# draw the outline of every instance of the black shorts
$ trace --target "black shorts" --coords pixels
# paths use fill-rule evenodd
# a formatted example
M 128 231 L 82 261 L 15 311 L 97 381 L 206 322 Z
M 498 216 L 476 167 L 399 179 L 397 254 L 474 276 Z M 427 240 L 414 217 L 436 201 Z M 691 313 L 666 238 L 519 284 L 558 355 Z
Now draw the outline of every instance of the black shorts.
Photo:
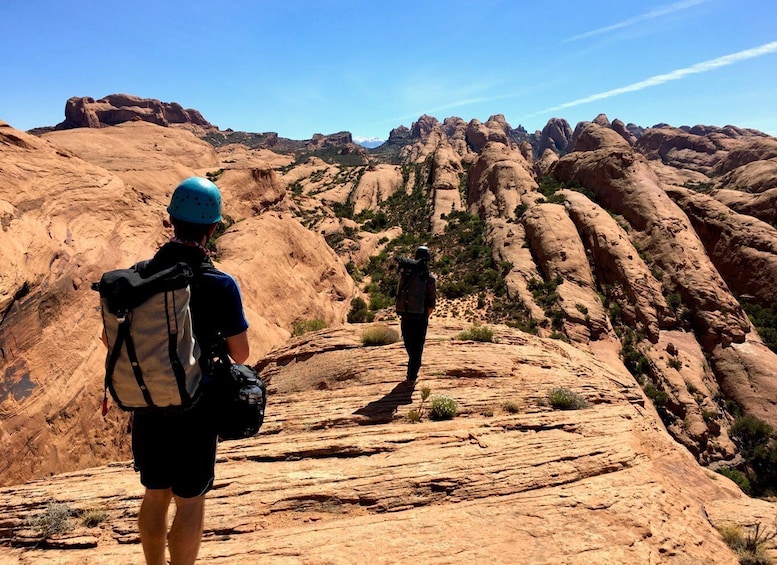
M 211 489 L 213 484 L 217 442 L 217 436 L 208 424 L 206 413 L 201 403 L 191 409 L 184 411 L 174 409 L 144 412 L 139 411 L 133 415 L 132 432 L 132 447 L 135 469 L 140 472 L 140 481 L 147 489 L 164 489 L 171 488 L 174 495 L 184 498 L 190 498 L 203 495 Z

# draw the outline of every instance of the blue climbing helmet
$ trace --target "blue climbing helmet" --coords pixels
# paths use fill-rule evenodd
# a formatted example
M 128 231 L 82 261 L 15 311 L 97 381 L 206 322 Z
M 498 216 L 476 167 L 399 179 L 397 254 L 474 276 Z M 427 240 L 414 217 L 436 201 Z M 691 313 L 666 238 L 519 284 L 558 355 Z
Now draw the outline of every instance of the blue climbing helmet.
M 190 223 L 210 225 L 220 221 L 222 217 L 221 209 L 222 205 L 220 192 L 216 184 L 206 178 L 198 177 L 191 177 L 182 181 L 175 189 L 167 210 L 171 217 Z

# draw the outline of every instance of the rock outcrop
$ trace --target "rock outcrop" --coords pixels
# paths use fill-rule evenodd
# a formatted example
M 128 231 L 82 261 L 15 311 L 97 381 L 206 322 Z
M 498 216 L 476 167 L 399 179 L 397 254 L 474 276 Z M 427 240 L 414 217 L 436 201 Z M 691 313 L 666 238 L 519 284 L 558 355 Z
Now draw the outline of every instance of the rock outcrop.
M 168 126 L 174 124 L 182 124 L 193 125 L 209 129 L 216 128 L 202 117 L 199 111 L 192 109 L 185 109 L 176 102 L 166 102 L 124 94 L 113 94 L 97 100 L 90 97 L 73 97 L 68 100 L 65 107 L 65 120 L 57 125 L 55 129 L 66 129 L 87 127 L 96 128 L 115 125 L 134 120 L 140 120 L 162 126 Z
M 482 150 L 469 170 L 468 181 L 467 207 L 470 212 L 478 214 L 482 218 L 496 218 L 515 219 L 517 206 L 536 201 L 536 184 L 530 166 L 519 151 L 499 142 L 489 142 Z
M 774 354 L 767 350 L 753 331 L 749 321 L 712 260 L 688 216 L 671 201 L 643 156 L 633 152 L 628 144 L 614 131 L 589 123 L 581 128 L 576 150 L 558 161 L 551 172 L 561 181 L 575 180 L 594 193 L 598 203 L 614 213 L 622 215 L 629 225 L 631 240 L 638 243 L 645 259 L 661 280 L 663 287 L 671 289 L 687 309 L 687 318 L 702 348 L 711 358 L 714 371 L 723 391 L 733 394 L 724 384 L 733 380 L 743 389 L 736 399 L 749 411 L 775 424 L 777 420 L 769 411 L 777 399 L 774 388 L 777 381 L 769 368 L 775 366 Z M 744 386 L 745 375 L 749 375 L 750 386 Z
M 567 153 L 568 151 L 573 132 L 568 122 L 562 118 L 552 118 L 547 122 L 542 131 L 539 143 L 538 154 L 543 155 L 546 150 L 550 150 L 557 154 L 563 155 Z

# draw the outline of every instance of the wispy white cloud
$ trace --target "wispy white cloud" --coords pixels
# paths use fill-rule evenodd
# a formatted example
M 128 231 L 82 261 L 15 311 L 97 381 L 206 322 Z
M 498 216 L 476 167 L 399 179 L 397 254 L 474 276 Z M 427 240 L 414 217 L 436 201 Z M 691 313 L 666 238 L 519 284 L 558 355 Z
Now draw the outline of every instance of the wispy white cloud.
M 696 64 L 686 68 L 675 70 L 665 74 L 656 75 L 645 80 L 622 87 L 595 94 L 529 114 L 524 117 L 531 117 L 614 97 L 622 94 L 636 92 L 651 87 L 660 85 L 670 81 L 682 79 L 690 75 L 703 73 L 750 59 L 777 52 L 777 40 L 760 46 L 721 57 Z
M 564 42 L 571 42 L 610 32 L 631 26 L 635 24 L 677 12 L 710 1 L 708 0 L 685 0 L 666 6 L 657 8 L 645 13 L 622 21 L 614 24 L 579 34 L 573 36 L 564 40 Z

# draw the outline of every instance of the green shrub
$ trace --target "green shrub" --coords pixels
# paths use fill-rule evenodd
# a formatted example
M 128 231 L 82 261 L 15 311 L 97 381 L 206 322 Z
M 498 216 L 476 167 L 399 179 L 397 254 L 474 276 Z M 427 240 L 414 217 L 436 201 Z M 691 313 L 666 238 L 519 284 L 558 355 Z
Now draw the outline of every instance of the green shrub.
M 747 460 L 752 459 L 757 453 L 768 445 L 774 433 L 774 429 L 767 423 L 751 415 L 745 415 L 736 419 L 734 423 L 730 428 L 729 435 L 739 448 L 743 457 Z
M 752 486 L 753 494 L 757 496 L 775 494 L 777 490 L 777 442 L 774 437 L 774 430 L 769 424 L 749 415 L 737 417 L 729 431 L 729 435 L 739 449 L 740 453 L 746 464 L 746 472 Z
M 29 526 L 38 532 L 43 539 L 47 539 L 53 535 L 67 532 L 73 529 L 74 526 L 71 520 L 71 510 L 66 504 L 53 502 L 48 504 L 44 511 L 31 517 L 28 521 Z
M 553 388 L 548 393 L 548 401 L 551 407 L 562 410 L 574 410 L 583 409 L 589 407 L 590 405 L 584 397 L 576 393 L 565 388 Z
M 395 330 L 385 325 L 379 325 L 365 330 L 362 335 L 362 343 L 366 346 L 375 346 L 392 344 L 399 340 L 399 333 Z
M 665 406 L 669 402 L 669 398 L 666 392 L 658 388 L 652 383 L 649 382 L 644 385 L 643 389 L 646 395 L 653 403 L 657 407 L 661 407 Z
M 322 320 L 318 319 L 314 319 L 310 320 L 299 320 L 292 323 L 292 336 L 300 336 L 306 333 L 323 329 L 327 327 L 326 323 Z
M 351 302 L 351 308 L 347 316 L 348 323 L 359 323 L 372 322 L 374 318 L 374 313 L 370 312 L 365 301 L 360 297 L 355 297 Z
M 219 170 L 206 172 L 206 178 L 212 182 L 214 182 L 223 174 L 224 170 L 220 168 Z
M 682 367 L 682 362 L 679 358 L 675 357 L 671 357 L 667 362 L 667 364 L 669 367 L 679 371 Z
M 451 397 L 443 395 L 440 395 L 433 398 L 431 402 L 430 418 L 434 420 L 447 420 L 452 419 L 458 414 L 458 407 L 456 401 Z
M 717 470 L 718 473 L 730 479 L 746 494 L 750 495 L 752 490 L 751 488 L 751 484 L 747 476 L 739 470 L 732 468 L 724 467 Z
M 492 342 L 494 341 L 494 335 L 492 330 L 488 327 L 476 323 L 470 328 L 461 332 L 457 335 L 457 339 L 467 341 Z

